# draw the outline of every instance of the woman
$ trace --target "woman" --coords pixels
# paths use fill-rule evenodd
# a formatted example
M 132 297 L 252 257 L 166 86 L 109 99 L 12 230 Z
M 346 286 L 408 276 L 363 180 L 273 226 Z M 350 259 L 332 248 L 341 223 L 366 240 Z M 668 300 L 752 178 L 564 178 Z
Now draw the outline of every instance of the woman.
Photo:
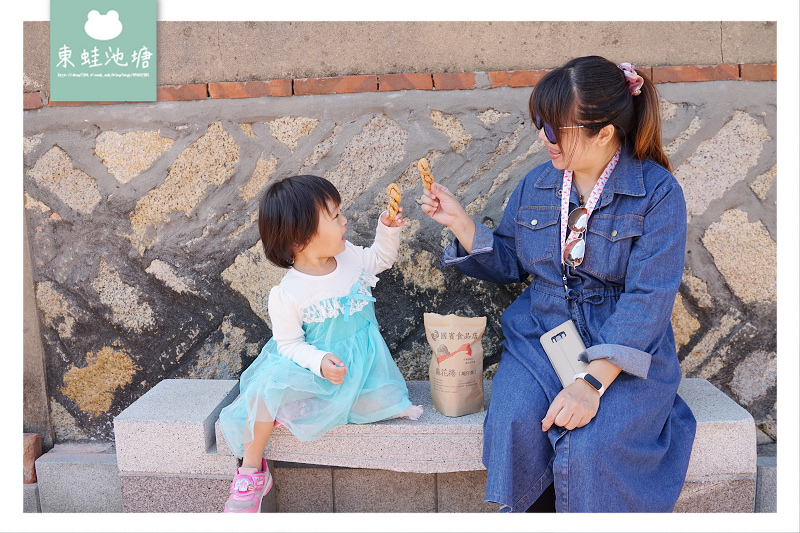
M 515 188 L 496 232 L 472 221 L 452 193 L 437 183 L 422 196 L 423 211 L 455 233 L 455 239 L 444 251 L 443 261 L 467 275 L 497 283 L 516 283 L 531 277 L 530 287 L 503 313 L 501 323 L 505 338 L 501 360 L 493 381 L 491 404 L 485 420 L 483 461 L 488 470 L 486 500 L 501 504 L 500 511 L 617 512 L 671 512 L 684 483 L 696 425 L 690 409 L 677 394 L 681 373 L 670 320 L 674 299 L 682 278 L 686 232 L 685 201 L 662 148 L 657 94 L 654 85 L 627 63 L 617 66 L 599 56 L 577 58 L 547 74 L 534 89 L 529 104 L 531 117 L 552 160 L 532 170 Z M 579 357 L 588 364 L 587 374 L 563 388 L 540 343 L 540 335 L 571 319 L 587 348 Z

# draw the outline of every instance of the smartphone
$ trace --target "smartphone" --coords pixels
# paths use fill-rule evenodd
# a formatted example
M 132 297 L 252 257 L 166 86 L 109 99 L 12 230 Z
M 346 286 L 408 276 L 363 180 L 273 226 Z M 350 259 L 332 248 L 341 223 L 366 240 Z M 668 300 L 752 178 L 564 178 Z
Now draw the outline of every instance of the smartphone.
M 576 374 L 584 372 L 588 364 L 578 359 L 579 354 L 586 349 L 584 344 L 573 322 L 570 319 L 540 336 L 540 341 L 564 388 L 572 383 Z

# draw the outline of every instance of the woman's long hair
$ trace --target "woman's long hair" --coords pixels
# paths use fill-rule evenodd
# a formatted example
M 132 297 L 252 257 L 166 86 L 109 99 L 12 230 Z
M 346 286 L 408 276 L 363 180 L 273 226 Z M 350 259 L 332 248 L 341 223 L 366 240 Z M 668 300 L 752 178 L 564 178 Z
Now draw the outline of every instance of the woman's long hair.
M 661 141 L 661 125 L 657 92 L 653 83 L 642 72 L 637 71 L 644 81 L 639 95 L 631 95 L 623 70 L 607 59 L 597 56 L 587 56 L 574 59 L 546 74 L 535 87 L 529 101 L 530 117 L 538 116 L 553 127 L 557 142 L 561 139 L 559 127 L 581 125 L 589 136 L 595 136 L 604 127 L 610 124 L 614 126 L 616 137 L 622 145 L 630 143 L 633 149 L 633 156 L 640 160 L 650 159 L 671 171 L 670 163 L 663 149 Z M 576 146 L 578 136 L 573 136 L 575 141 Z

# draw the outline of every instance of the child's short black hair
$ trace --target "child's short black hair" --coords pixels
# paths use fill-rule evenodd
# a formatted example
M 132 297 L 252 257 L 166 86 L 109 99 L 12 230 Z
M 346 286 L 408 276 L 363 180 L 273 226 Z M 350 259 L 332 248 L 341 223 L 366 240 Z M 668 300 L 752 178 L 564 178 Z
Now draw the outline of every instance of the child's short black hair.
M 267 188 L 261 199 L 259 213 L 259 231 L 267 260 L 280 267 L 287 268 L 293 266 L 295 253 L 303 248 L 317 232 L 319 220 L 319 213 L 322 208 L 329 212 L 329 203 L 339 207 L 341 200 L 340 194 L 333 184 L 321 177 L 310 175 L 298 175 L 275 182 Z

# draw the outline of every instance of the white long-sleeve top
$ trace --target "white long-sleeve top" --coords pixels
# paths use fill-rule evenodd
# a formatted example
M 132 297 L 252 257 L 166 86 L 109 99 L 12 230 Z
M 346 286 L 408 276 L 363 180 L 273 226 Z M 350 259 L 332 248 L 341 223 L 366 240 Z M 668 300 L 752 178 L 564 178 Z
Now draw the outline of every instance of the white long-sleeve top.
M 273 337 L 276 341 L 279 353 L 321 377 L 321 362 L 327 352 L 306 342 L 302 326 L 306 309 L 331 298 L 338 298 L 348 295 L 362 273 L 372 277 L 391 267 L 398 255 L 402 227 L 387 227 L 379 220 L 373 245 L 368 248 L 357 246 L 347 241 L 344 252 L 335 256 L 337 265 L 334 271 L 325 275 L 311 275 L 300 272 L 292 267 L 277 286 L 273 287 L 269 292 L 268 308 L 273 330 Z

